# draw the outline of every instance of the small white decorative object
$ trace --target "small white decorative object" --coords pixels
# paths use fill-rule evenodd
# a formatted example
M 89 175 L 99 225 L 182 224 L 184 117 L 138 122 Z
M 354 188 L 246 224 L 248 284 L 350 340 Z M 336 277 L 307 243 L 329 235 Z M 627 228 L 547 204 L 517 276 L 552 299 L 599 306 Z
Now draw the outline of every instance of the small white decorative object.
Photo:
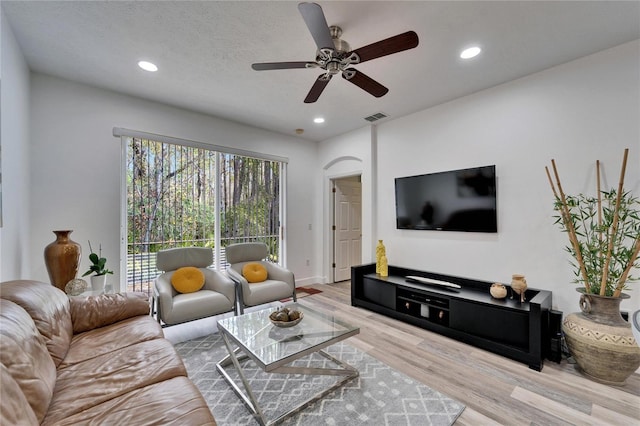
M 84 279 L 76 278 L 69 281 L 65 286 L 65 294 L 72 296 L 76 296 L 81 294 L 88 290 L 88 284 Z

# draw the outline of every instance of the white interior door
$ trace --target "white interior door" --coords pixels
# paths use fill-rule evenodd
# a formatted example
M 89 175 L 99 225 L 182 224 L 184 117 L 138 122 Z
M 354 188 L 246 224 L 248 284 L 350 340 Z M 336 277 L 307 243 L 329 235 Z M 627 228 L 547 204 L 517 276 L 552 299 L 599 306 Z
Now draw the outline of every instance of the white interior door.
M 362 221 L 361 198 L 361 184 L 358 178 L 347 178 L 334 181 L 334 270 L 334 282 L 349 280 L 351 276 L 351 266 L 361 264 L 362 254 Z

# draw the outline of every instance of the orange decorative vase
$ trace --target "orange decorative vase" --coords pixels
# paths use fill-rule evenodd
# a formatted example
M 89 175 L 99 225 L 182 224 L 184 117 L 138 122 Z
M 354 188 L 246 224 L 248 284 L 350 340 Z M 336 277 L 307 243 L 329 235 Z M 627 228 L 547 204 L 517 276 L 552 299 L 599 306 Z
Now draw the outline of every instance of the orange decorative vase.
M 53 231 L 56 235 L 56 240 L 45 247 L 44 252 L 45 264 L 50 278 L 51 284 L 64 291 L 67 283 L 75 278 L 77 274 L 81 256 L 81 246 L 69 238 L 69 234 L 74 231 L 70 230 Z

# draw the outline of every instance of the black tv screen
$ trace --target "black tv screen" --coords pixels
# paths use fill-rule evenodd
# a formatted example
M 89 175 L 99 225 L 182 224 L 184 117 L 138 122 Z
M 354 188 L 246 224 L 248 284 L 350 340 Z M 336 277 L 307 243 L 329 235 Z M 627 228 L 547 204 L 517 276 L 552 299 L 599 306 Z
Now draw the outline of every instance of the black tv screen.
M 396 178 L 395 183 L 397 229 L 479 232 L 497 233 L 496 183 L 495 166 L 488 166 Z

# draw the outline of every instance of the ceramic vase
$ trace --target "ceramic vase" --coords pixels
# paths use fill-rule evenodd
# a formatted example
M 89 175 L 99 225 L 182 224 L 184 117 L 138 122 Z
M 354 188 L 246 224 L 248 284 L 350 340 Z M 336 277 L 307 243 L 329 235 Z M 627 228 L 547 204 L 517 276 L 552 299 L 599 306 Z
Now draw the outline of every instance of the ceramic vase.
M 386 255 L 383 254 L 380 259 L 380 271 L 379 273 L 381 277 L 387 277 L 388 275 L 388 264 Z
M 525 297 L 527 286 L 526 280 L 524 275 L 517 274 L 513 274 L 512 277 L 511 287 L 514 292 L 520 296 L 520 303 L 524 302 L 526 299 Z
M 386 249 L 383 243 L 383 240 L 378 240 L 378 243 L 376 247 L 376 274 L 381 275 L 382 257 L 386 255 Z
M 621 317 L 619 307 L 622 300 L 630 297 L 625 294 L 615 298 L 586 293 L 584 288 L 576 290 L 582 293 L 580 299 L 581 312 L 572 313 L 565 317 L 562 327 L 567 345 L 579 368 L 584 375 L 596 381 L 608 384 L 619 385 L 624 384 L 625 380 L 640 367 L 640 348 L 636 342 L 630 324 Z
M 64 291 L 67 283 L 75 278 L 77 274 L 81 256 L 81 246 L 69 238 L 72 230 L 59 230 L 53 231 L 57 239 L 45 247 L 44 252 L 45 265 L 48 272 L 51 284 Z
M 506 297 L 507 293 L 506 287 L 503 284 L 499 283 L 495 283 L 491 285 L 490 289 L 490 293 L 492 297 L 498 299 L 502 299 Z

